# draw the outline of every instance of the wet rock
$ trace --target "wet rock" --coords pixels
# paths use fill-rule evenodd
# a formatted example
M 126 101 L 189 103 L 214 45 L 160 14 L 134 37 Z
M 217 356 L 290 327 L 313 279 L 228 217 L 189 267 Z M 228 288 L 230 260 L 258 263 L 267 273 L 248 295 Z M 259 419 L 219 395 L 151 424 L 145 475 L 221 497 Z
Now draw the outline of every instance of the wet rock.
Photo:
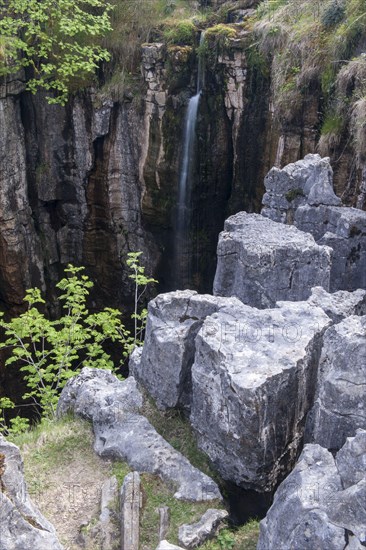
M 0 524 L 1 528 L 0 539 L 0 550 L 23 550 L 27 549 L 48 550 L 62 550 L 63 546 L 59 543 L 54 527 L 41 514 L 29 497 L 23 473 L 23 462 L 18 447 L 8 441 L 0 434 Z
M 243 488 L 269 492 L 291 468 L 302 440 L 305 417 L 313 403 L 318 362 L 321 348 L 322 334 L 331 321 L 320 308 L 304 303 L 281 302 L 277 309 L 261 310 L 242 305 L 224 309 L 207 318 L 196 338 L 196 352 L 192 372 L 192 392 L 191 423 L 198 435 L 199 446 L 206 452 L 224 479 L 231 480 Z
M 188 549 L 195 548 L 214 536 L 217 532 L 223 520 L 229 516 L 228 512 L 224 510 L 208 509 L 203 515 L 198 522 L 191 524 L 185 524 L 180 526 L 178 536 L 179 543 Z
M 306 435 L 306 442 L 319 444 L 328 449 L 339 450 L 345 442 L 347 437 L 351 437 L 355 435 L 357 428 L 366 428 L 366 410 L 365 403 L 366 381 L 365 373 L 366 355 L 366 317 L 351 316 L 346 318 L 340 323 L 329 328 L 324 335 L 324 341 L 319 368 L 316 400 L 307 420 Z
M 142 351 L 134 352 L 130 361 L 130 372 L 147 390 L 161 408 L 181 407 L 189 410 L 191 394 L 191 368 L 194 360 L 195 344 L 195 338 L 205 318 L 226 305 L 238 302 L 236 299 L 219 298 L 207 295 L 199 295 L 193 291 L 186 290 L 162 294 L 150 302 L 148 308 L 148 317 L 144 345 Z
M 224 230 L 220 235 L 217 252 L 218 261 L 213 290 L 216 296 L 235 296 L 248 305 L 261 308 L 273 307 L 278 300 L 289 300 L 298 301 L 307 299 L 310 295 L 312 286 L 322 286 L 328 291 L 332 252 L 330 248 L 317 245 L 311 235 L 302 232 L 293 227 L 280 224 L 259 215 L 241 212 L 226 220 Z
M 138 472 L 146 472 L 154 474 L 177 487 L 174 497 L 184 500 L 201 501 L 221 499 L 220 492 L 215 482 L 196 468 L 160 436 L 146 418 L 139 414 L 142 403 L 142 397 L 132 376 L 122 382 L 109 372 L 97 369 L 84 368 L 79 375 L 69 381 L 61 394 L 58 406 L 58 414 L 62 415 L 70 411 L 92 422 L 95 436 L 95 450 L 100 456 L 127 461 L 131 468 Z
M 312 550 L 316 548 L 331 548 L 337 550 L 362 548 L 366 540 L 365 524 L 366 482 L 365 478 L 357 482 L 357 475 L 354 479 L 355 484 L 344 488 L 352 478 L 347 471 L 339 471 L 337 461 L 329 451 L 318 445 L 310 445 L 305 446 L 294 470 L 279 487 L 275 495 L 273 504 L 260 526 L 260 534 L 257 549 L 281 548 L 281 550 Z M 344 452 L 352 459 L 348 469 L 355 471 L 359 468 L 353 466 L 352 461 L 360 448 L 364 447 L 366 432 L 360 430 L 355 438 L 347 441 L 348 450 Z
M 307 300 L 311 304 L 322 308 L 328 316 L 332 319 L 334 323 L 338 323 L 343 320 L 343 319 L 352 315 L 359 315 L 361 316 L 366 314 L 366 290 L 359 289 L 353 292 L 343 291 L 339 291 L 331 294 L 327 292 L 321 287 L 313 287 L 311 297 Z

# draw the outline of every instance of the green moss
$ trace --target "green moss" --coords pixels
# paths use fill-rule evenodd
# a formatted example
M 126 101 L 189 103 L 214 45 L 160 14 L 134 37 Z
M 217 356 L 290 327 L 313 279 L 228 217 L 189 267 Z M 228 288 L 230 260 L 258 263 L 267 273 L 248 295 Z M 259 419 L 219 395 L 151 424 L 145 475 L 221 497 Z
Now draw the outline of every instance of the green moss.
M 196 42 L 197 28 L 191 20 L 186 20 L 184 21 L 179 21 L 173 24 L 166 27 L 163 33 L 163 37 L 165 41 L 169 44 L 183 45 L 192 45 Z
M 286 193 L 285 197 L 289 203 L 293 201 L 297 198 L 299 197 L 303 197 L 304 195 L 303 191 L 299 188 L 294 188 L 296 189 L 292 189 Z
M 213 41 L 217 44 L 222 46 L 226 46 L 229 44 L 229 40 L 235 38 L 237 35 L 237 30 L 233 26 L 220 23 L 216 25 L 207 29 L 205 33 L 205 39 L 208 41 Z

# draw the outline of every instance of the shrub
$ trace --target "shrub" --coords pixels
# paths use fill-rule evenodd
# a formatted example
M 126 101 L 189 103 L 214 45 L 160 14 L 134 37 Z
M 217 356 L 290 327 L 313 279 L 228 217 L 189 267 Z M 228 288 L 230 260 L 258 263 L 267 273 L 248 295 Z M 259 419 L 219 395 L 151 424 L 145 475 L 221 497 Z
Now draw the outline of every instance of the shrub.
M 0 76 L 10 74 L 26 67 L 31 75 L 27 83 L 27 89 L 34 93 L 41 87 L 52 94 L 47 98 L 50 103 L 65 104 L 73 81 L 92 76 L 101 62 L 110 59 L 108 51 L 99 44 L 101 40 L 111 28 L 110 21 L 111 4 L 100 0 L 65 0 L 61 3 L 45 0 L 40 2 L 16 0 L 0 1 L 0 35 L 1 39 Z
M 145 276 L 144 267 L 138 263 L 141 252 L 129 253 L 127 263 L 132 272 L 130 276 L 135 281 L 135 300 L 132 318 L 134 322 L 134 335 L 130 334 L 121 321 L 121 313 L 118 309 L 106 308 L 96 313 L 89 313 L 86 304 L 89 291 L 94 285 L 83 272 L 84 268 L 70 265 L 65 270 L 66 276 L 56 286 L 62 293 L 59 299 L 65 314 L 58 319 L 50 321 L 41 310 L 45 303 L 38 288 L 34 288 L 26 291 L 25 301 L 29 307 L 23 314 L 8 321 L 4 321 L 4 314 L 0 312 L 0 325 L 5 333 L 5 341 L 0 344 L 0 349 L 11 348 L 11 354 L 6 361 L 6 365 L 20 363 L 28 391 L 23 395 L 23 399 L 32 399 L 44 417 L 55 417 L 59 393 L 70 378 L 79 372 L 83 366 L 115 370 L 114 364 L 104 346 L 108 342 L 117 343 L 123 347 L 122 356 L 127 357 L 135 346 L 142 344 L 142 337 L 147 313 L 146 309 L 138 312 L 138 305 L 149 284 L 156 281 Z M 16 417 L 10 430 L 6 425 L 4 411 L 15 407 L 9 398 L 0 398 L 0 431 L 10 432 L 11 428 L 20 430 L 25 427 L 24 421 Z
M 321 16 L 321 23 L 325 28 L 329 28 L 333 27 L 337 25 L 341 22 L 345 15 L 345 10 L 346 8 L 344 0 L 333 0 L 327 4 L 326 4 L 325 8 Z

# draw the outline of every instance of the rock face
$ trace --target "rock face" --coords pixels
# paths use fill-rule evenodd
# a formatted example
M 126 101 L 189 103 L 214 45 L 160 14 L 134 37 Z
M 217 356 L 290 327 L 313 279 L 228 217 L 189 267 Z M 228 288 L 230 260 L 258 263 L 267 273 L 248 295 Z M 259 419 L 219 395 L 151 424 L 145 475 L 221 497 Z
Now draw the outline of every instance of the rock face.
M 70 263 L 85 265 L 94 279 L 101 282 L 95 297 L 96 302 L 111 302 L 107 287 L 114 288 L 114 304 L 123 303 L 129 292 L 128 287 L 122 290 L 120 281 L 128 282 L 124 261 L 128 250 L 143 250 L 145 264 L 151 272 L 159 255 L 147 232 L 142 230 L 140 200 L 141 193 L 138 168 L 139 151 L 139 136 L 131 133 L 130 126 L 141 127 L 141 120 L 129 103 L 115 104 L 109 99 L 93 104 L 93 96 L 75 99 L 65 108 L 54 105 L 48 105 L 41 94 L 35 97 L 21 93 L 8 95 L 0 100 L 0 125 L 2 129 L 0 141 L 0 182 L 2 190 L 0 209 L 0 275 L 1 289 L 0 300 L 9 308 L 17 307 L 22 301 L 26 288 L 38 286 L 47 291 L 59 277 L 63 267 Z M 48 296 L 52 306 L 53 293 Z
M 224 230 L 220 235 L 217 253 L 218 261 L 213 290 L 216 296 L 235 296 L 248 305 L 260 308 L 273 307 L 277 300 L 287 300 L 300 301 L 308 298 L 312 287 L 320 285 L 328 291 L 331 261 L 331 251 L 329 247 L 318 246 L 311 235 L 302 232 L 293 227 L 277 223 L 258 215 L 241 212 L 226 220 Z
M 277 548 L 284 550 L 313 550 L 317 548 L 328 548 L 334 550 L 355 549 L 364 547 L 366 540 L 365 520 L 366 514 L 366 486 L 365 473 L 366 431 L 358 430 L 356 436 L 348 439 L 335 460 L 330 452 L 318 445 L 306 445 L 294 470 L 279 487 L 275 495 L 274 502 L 267 515 L 260 525 L 260 536 L 257 549 L 262 550 Z
M 319 444 L 328 449 L 339 450 L 345 442 L 346 438 L 354 435 L 357 428 L 366 428 L 366 406 L 365 402 L 366 384 L 365 368 L 366 360 L 366 317 L 351 316 L 345 319 L 340 323 L 329 328 L 324 335 L 324 343 L 319 368 L 316 400 L 307 420 L 306 441 Z
M 175 450 L 159 435 L 145 417 L 139 414 L 143 401 L 133 376 L 122 382 L 109 372 L 96 369 L 84 368 L 80 374 L 69 381 L 61 394 L 58 406 L 58 414 L 62 415 L 70 411 L 92 422 L 95 436 L 95 451 L 102 457 L 116 458 L 127 461 L 132 469 L 138 472 L 148 472 L 159 476 L 177 487 L 176 498 L 184 500 L 201 501 L 221 499 L 220 492 L 215 482 L 190 464 L 188 460 Z
M 270 491 L 282 476 L 288 472 L 293 463 L 302 438 L 306 414 L 312 405 L 316 381 L 317 363 L 320 353 L 322 332 L 331 322 L 321 309 L 305 303 L 283 303 L 278 308 L 262 311 L 243 305 L 239 307 L 224 309 L 207 318 L 197 336 L 195 360 L 192 369 L 192 393 L 191 422 L 198 435 L 199 445 L 208 455 L 224 479 L 229 479 L 244 488 L 260 491 Z
M 366 271 L 364 267 L 366 263 L 366 212 L 353 208 L 321 206 L 317 208 L 303 206 L 298 208 L 295 214 L 295 224 L 299 229 L 312 233 L 318 244 L 330 246 L 334 249 L 330 281 L 330 290 L 333 292 L 337 290 L 355 290 L 359 288 L 366 288 Z
M 311 304 L 322 308 L 328 316 L 332 319 L 334 323 L 338 323 L 347 317 L 354 315 L 366 315 L 366 290 L 359 289 L 353 292 L 339 291 L 331 294 L 327 292 L 321 287 L 313 287 L 311 297 L 307 300 Z
M 191 368 L 194 360 L 195 346 L 195 338 L 205 318 L 217 311 L 222 307 L 240 302 L 234 299 L 218 298 L 207 295 L 199 295 L 193 291 L 186 290 L 162 294 L 150 302 L 148 308 L 148 318 L 144 346 L 141 352 L 135 352 L 130 363 L 130 372 L 147 390 L 161 408 L 168 408 L 179 407 L 189 411 L 191 395 Z
M 328 158 L 323 159 L 317 154 L 309 154 L 302 160 L 289 164 L 281 170 L 275 167 L 270 170 L 265 179 L 266 192 L 263 198 L 263 204 L 262 215 L 266 216 L 275 221 L 283 223 L 292 223 L 294 213 L 299 206 L 306 204 L 313 206 L 326 205 L 339 206 L 341 201 L 335 194 L 333 190 L 333 172 Z
M 29 549 L 46 550 L 63 550 L 59 542 L 54 528 L 41 514 L 29 497 L 23 475 L 23 464 L 19 449 L 0 435 L 0 524 L 1 528 L 0 539 L 0 550 L 25 550 Z
M 353 208 L 339 207 L 339 200 L 333 193 L 333 175 L 328 158 L 321 159 L 320 155 L 307 155 L 305 159 L 289 165 L 281 170 L 274 168 L 270 171 L 265 180 L 266 192 L 263 198 L 263 204 L 262 215 L 276 221 L 288 224 L 293 224 L 302 231 L 312 234 L 318 244 L 329 246 L 334 250 L 330 278 L 330 289 L 332 293 L 338 290 L 356 290 L 360 288 L 366 289 L 366 271 L 364 267 L 366 263 L 366 212 Z

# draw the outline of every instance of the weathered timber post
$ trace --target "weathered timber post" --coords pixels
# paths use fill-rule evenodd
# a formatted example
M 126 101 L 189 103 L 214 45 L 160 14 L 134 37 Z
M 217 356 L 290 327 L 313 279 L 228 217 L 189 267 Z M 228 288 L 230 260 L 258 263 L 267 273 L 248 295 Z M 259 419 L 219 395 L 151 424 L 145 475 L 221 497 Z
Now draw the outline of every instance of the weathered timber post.
M 140 481 L 140 475 L 136 472 L 132 472 L 125 476 L 123 484 L 121 488 L 120 497 L 121 523 L 121 550 L 139 550 L 139 519 L 141 502 Z

